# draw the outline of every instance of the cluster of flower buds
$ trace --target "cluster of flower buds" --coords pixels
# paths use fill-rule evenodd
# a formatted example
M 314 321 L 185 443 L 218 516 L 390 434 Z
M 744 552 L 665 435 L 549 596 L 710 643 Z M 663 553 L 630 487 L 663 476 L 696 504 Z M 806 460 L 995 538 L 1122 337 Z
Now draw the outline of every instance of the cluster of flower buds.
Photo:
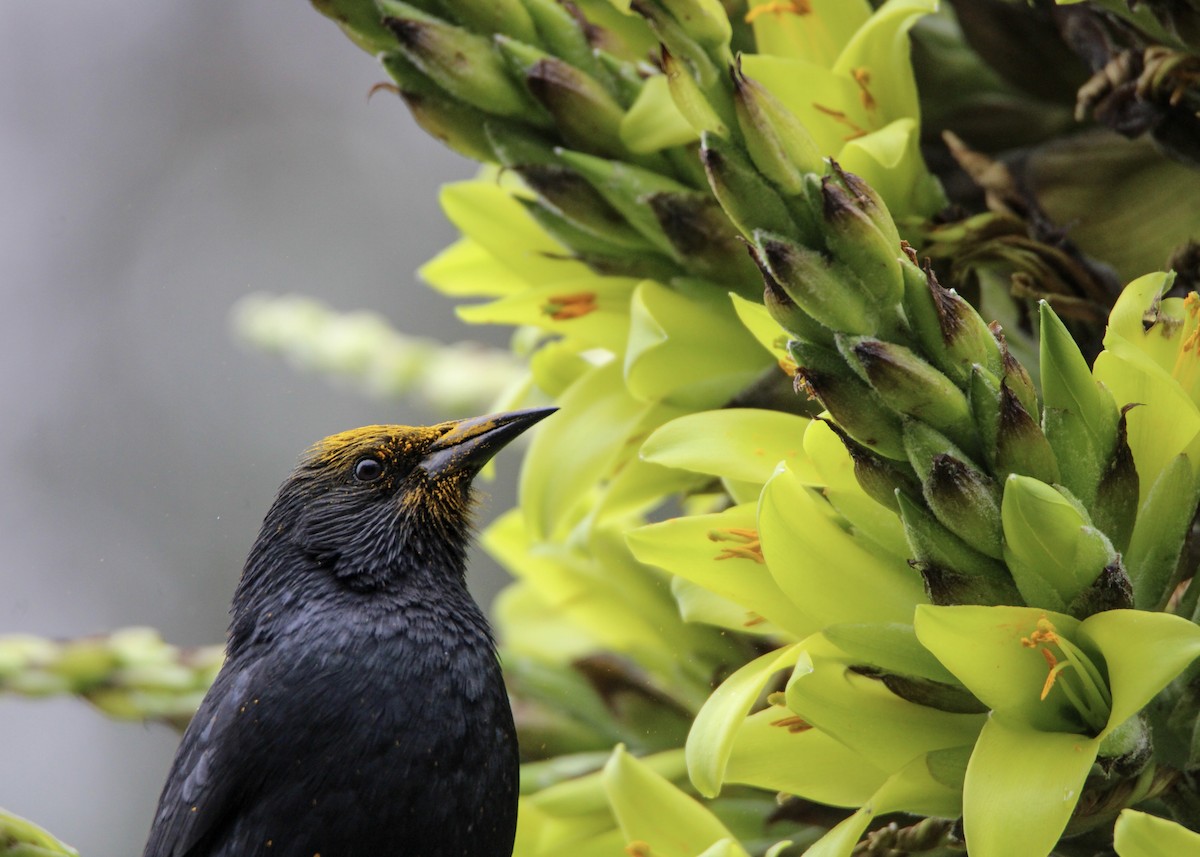
M 73 694 L 85 699 L 113 718 L 135 720 L 159 720 L 181 729 L 188 723 L 223 662 L 223 646 L 184 649 L 165 643 L 157 631 L 145 628 L 128 628 L 116 632 L 62 642 L 28 635 L 0 636 L 0 690 L 30 696 Z
M 515 645 L 535 651 L 547 630 L 623 652 L 661 683 L 672 679 L 657 647 L 691 645 L 720 660 L 709 639 L 667 621 L 644 573 L 622 575 L 623 594 L 608 590 L 616 564 L 587 581 L 542 561 L 569 544 L 599 551 L 597 533 L 659 499 L 650 483 L 687 490 L 700 511 L 715 486 L 732 508 L 646 528 L 629 538 L 637 557 L 673 572 L 672 595 L 684 617 L 766 640 L 803 640 L 749 663 L 704 704 L 688 737 L 689 772 L 702 793 L 715 794 L 724 778 L 822 796 L 825 782 L 797 783 L 797 768 L 821 769 L 825 744 L 802 755 L 782 733 L 834 737 L 888 777 L 852 802 L 866 805 L 830 834 L 831 853 L 847 854 L 875 810 L 965 815 L 972 853 L 1003 854 L 1015 795 L 988 791 L 983 772 L 1052 757 L 1071 797 L 1029 817 L 1027 851 L 1042 853 L 1062 834 L 1081 788 L 1080 758 L 1116 775 L 1103 794 L 1152 795 L 1165 786 L 1146 752 L 1148 733 L 1133 714 L 1183 667 L 1177 660 L 1130 681 L 1110 636 L 1178 597 L 1181 551 L 1200 489 L 1183 439 L 1163 453 L 1148 453 L 1130 372 L 1145 370 L 1126 352 L 1091 371 L 1063 322 L 1043 303 L 1038 382 L 1012 353 L 1034 356 L 925 267 L 903 238 L 944 261 L 954 246 L 979 250 L 964 262 L 980 279 L 1012 273 L 1051 294 L 1080 291 L 1046 279 L 1059 268 L 1091 289 L 1095 278 L 1067 253 L 997 236 L 1004 214 L 933 227 L 928 220 L 946 201 L 920 158 L 917 100 L 905 33 L 932 3 L 892 0 L 880 8 L 751 2 L 733 14 L 718 0 L 638 0 L 619 10 L 604 2 L 320 0 L 315 5 L 382 61 L 418 122 L 457 150 L 521 178 L 515 205 L 494 207 L 532 222 L 550 246 L 514 226 L 512 244 L 536 250 L 521 258 L 475 216 L 446 205 L 471 242 L 456 249 L 453 262 L 478 264 L 478 247 L 524 277 L 526 291 L 474 289 L 499 301 L 463 312 L 468 319 L 527 323 L 564 338 L 535 356 L 534 380 L 564 404 L 562 419 L 535 443 L 523 477 L 523 519 L 539 550 L 509 564 L 523 579 L 499 608 Z M 748 328 L 827 420 L 778 438 L 776 416 L 707 414 L 757 363 L 740 358 Z M 531 738 L 564 753 L 630 737 L 619 718 L 580 732 L 565 728 L 554 700 L 580 679 L 574 667 L 546 670 L 535 660 L 513 668 Z M 987 647 L 965 656 L 963 637 L 989 638 L 1001 613 L 1019 637 L 995 641 L 1013 662 L 1012 687 L 987 684 Z M 795 668 L 777 719 L 749 712 L 773 671 Z M 877 702 L 848 677 L 880 684 L 905 704 L 910 730 L 893 733 L 896 711 L 871 719 Z M 565 290 L 541 265 L 549 256 L 581 264 L 594 278 Z M 1193 624 L 1158 614 L 1152 623 L 1183 652 L 1194 649 Z M 827 443 L 841 441 L 855 483 L 840 482 Z M 625 796 L 609 793 L 628 851 L 639 825 L 622 816 Z M 568 471 L 549 467 L 549 452 L 574 439 Z M 732 292 L 739 325 L 714 310 L 715 297 Z M 723 547 L 700 555 L 693 537 L 706 526 Z M 1045 666 L 1039 702 L 1033 705 L 1022 682 Z M 703 853 L 742 853 L 712 830 Z M 616 359 L 592 365 L 577 355 L 596 345 Z M 956 735 L 961 745 L 920 743 L 922 732 Z M 785 462 L 772 476 L 755 459 L 773 451 Z M 917 768 L 894 767 L 886 747 L 900 747 Z M 725 425 L 720 446 L 688 433 Z M 770 764 L 772 749 L 797 761 L 788 774 Z M 667 693 L 656 704 L 663 736 L 678 725 L 665 716 Z M 629 628 L 599 621 L 623 603 Z M 773 319 L 792 339 L 778 343 L 763 318 Z M 807 551 L 823 558 L 822 568 L 796 559 Z M 503 616 L 519 608 L 528 630 Z M 649 434 L 641 461 L 629 452 Z M 821 706 L 840 699 L 837 718 Z

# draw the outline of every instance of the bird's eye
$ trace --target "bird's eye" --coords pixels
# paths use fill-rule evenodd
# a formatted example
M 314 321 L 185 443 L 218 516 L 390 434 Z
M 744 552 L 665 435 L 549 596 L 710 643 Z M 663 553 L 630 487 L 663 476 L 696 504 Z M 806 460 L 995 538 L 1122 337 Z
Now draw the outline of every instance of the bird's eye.
M 378 459 L 371 457 L 363 457 L 356 462 L 354 469 L 354 475 L 355 479 L 361 482 L 369 482 L 377 480 L 383 475 L 384 469 L 383 465 Z

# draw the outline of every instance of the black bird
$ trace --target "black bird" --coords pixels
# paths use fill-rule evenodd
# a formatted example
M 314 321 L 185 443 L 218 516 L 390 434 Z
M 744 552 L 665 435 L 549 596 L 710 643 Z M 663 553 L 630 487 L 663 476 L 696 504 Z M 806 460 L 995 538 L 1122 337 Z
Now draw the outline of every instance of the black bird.
M 281 487 L 249 556 L 233 601 L 226 661 L 183 738 L 158 805 L 144 856 L 155 857 L 510 857 L 515 833 L 518 777 L 517 740 L 489 625 L 464 584 L 465 558 L 469 538 L 472 478 L 500 448 L 555 409 L 526 410 L 423 427 L 373 426 L 333 435 L 313 447 Z

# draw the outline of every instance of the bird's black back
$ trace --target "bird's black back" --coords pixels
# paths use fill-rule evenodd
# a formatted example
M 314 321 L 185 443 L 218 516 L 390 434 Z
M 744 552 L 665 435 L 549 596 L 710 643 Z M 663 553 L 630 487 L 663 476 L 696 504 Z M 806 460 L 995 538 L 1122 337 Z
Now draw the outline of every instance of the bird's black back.
M 239 653 L 228 661 L 186 733 L 162 796 L 145 857 L 245 857 L 252 854 L 310 857 L 510 857 L 515 828 L 517 749 L 512 717 L 486 630 L 473 603 L 408 604 L 392 617 L 371 617 L 380 624 L 369 628 L 358 613 L 355 627 L 320 628 Z

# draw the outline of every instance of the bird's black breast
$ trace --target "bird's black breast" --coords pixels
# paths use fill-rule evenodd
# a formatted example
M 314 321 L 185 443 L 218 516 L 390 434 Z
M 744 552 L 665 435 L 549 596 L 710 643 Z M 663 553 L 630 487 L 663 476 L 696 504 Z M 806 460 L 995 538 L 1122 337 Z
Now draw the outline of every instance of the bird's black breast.
M 315 857 L 509 857 L 516 825 L 517 749 L 511 713 L 486 626 L 474 605 L 412 605 L 385 617 L 308 617 L 297 629 L 236 653 L 229 661 L 184 738 L 146 853 L 147 857 Z M 155 845 L 159 825 L 191 832 Z

